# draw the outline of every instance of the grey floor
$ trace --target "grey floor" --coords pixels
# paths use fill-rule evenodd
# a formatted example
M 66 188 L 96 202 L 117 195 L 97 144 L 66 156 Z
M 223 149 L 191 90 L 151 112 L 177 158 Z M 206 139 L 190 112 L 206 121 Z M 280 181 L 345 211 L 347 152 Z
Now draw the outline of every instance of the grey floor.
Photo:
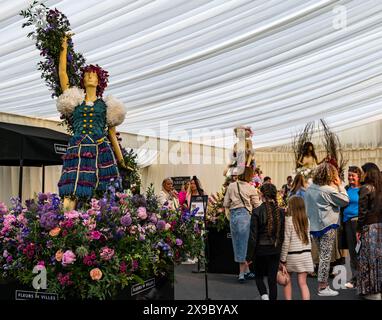
M 238 283 L 237 279 L 237 275 L 221 274 L 208 274 L 208 284 L 209 298 L 213 300 L 261 300 L 254 280 L 249 280 L 242 284 Z M 195 265 L 185 264 L 175 267 L 175 300 L 204 300 L 206 296 L 205 291 L 205 278 L 204 273 L 192 273 L 197 269 Z M 340 294 L 335 297 L 320 297 L 316 294 L 317 286 L 317 278 L 308 278 L 308 283 L 312 300 L 358 300 L 359 298 L 355 289 L 348 289 L 340 290 Z M 293 295 L 296 300 L 301 298 L 296 279 L 292 276 L 293 286 Z M 283 301 L 283 292 L 281 286 L 278 289 L 278 299 Z M 348 260 L 346 266 L 349 271 Z

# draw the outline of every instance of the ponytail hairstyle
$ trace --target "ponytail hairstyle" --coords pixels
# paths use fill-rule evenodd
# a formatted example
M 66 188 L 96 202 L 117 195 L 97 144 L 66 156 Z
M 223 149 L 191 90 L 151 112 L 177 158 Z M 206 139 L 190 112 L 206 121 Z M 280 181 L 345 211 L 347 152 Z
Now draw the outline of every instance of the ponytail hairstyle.
M 266 183 L 261 186 L 260 190 L 265 200 L 264 203 L 266 210 L 267 231 L 268 235 L 274 242 L 276 248 L 280 244 L 281 228 L 280 208 L 278 207 L 277 194 L 277 190 L 276 186 L 270 183 Z
M 299 238 L 303 244 L 308 245 L 309 243 L 309 224 L 308 219 L 306 213 L 305 203 L 303 198 L 299 196 L 293 196 L 289 199 L 288 206 L 288 214 L 292 216 L 293 225 L 296 232 Z

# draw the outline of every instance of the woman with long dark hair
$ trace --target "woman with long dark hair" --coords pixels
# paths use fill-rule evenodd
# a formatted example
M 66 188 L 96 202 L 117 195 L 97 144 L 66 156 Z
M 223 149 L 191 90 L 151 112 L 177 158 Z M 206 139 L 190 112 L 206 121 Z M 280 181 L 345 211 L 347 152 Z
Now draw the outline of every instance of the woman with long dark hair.
M 294 179 L 292 185 L 291 189 L 288 195 L 288 197 L 290 197 L 294 195 L 302 197 L 304 197 L 306 191 L 307 185 L 307 184 L 303 175 L 301 174 L 297 174 Z
M 277 274 L 279 266 L 280 256 L 282 246 L 284 238 L 284 231 L 285 211 L 278 206 L 277 197 L 277 188 L 272 183 L 262 184 L 260 190 L 263 202 L 259 207 L 255 208 L 251 220 L 251 226 L 250 235 L 248 243 L 247 261 L 254 259 L 256 282 L 257 287 L 261 296 L 262 300 L 277 300 Z M 265 275 L 268 279 L 269 294 L 264 282 Z
M 285 230 L 284 241 L 281 252 L 280 263 L 281 270 L 291 273 L 297 273 L 298 284 L 300 289 L 301 295 L 303 300 L 310 300 L 310 292 L 306 282 L 307 274 L 314 271 L 314 267 L 311 252 L 311 241 L 309 232 L 310 230 L 309 221 L 306 212 L 305 204 L 303 198 L 299 196 L 293 196 L 289 199 L 287 211 L 287 216 L 285 219 Z M 292 285 L 290 281 L 284 288 L 284 295 L 286 300 L 292 300 Z
M 204 195 L 204 190 L 202 189 L 200 180 L 195 176 L 193 176 L 189 183 L 188 187 L 185 201 L 185 205 L 189 208 L 191 203 L 191 197 L 194 196 L 200 196 Z
M 361 247 L 359 253 L 357 281 L 357 285 L 358 293 L 367 299 L 377 300 L 381 300 L 382 286 L 382 175 L 377 165 L 373 163 L 367 163 L 361 167 L 364 172 L 364 185 L 360 188 L 359 203 L 359 211 L 357 229 L 357 239 L 361 241 Z

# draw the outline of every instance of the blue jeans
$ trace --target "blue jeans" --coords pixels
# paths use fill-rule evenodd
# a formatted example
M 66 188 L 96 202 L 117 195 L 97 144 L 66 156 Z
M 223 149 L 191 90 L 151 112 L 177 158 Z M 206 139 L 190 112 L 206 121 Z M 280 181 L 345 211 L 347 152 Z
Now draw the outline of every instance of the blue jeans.
M 231 209 L 230 227 L 234 254 L 234 258 L 235 262 L 242 263 L 246 262 L 247 248 L 250 230 L 250 223 L 251 217 L 246 208 L 238 208 L 236 209 Z

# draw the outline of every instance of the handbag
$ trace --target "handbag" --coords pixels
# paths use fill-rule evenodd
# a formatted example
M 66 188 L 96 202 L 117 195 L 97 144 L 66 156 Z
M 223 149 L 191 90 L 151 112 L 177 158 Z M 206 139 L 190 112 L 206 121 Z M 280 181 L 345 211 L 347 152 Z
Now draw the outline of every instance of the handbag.
M 230 221 L 231 213 L 230 214 L 230 209 L 229 208 L 225 208 L 225 215 L 228 221 Z
M 290 281 L 290 276 L 288 272 L 286 271 L 279 270 L 277 274 L 277 283 L 282 286 L 286 286 Z

